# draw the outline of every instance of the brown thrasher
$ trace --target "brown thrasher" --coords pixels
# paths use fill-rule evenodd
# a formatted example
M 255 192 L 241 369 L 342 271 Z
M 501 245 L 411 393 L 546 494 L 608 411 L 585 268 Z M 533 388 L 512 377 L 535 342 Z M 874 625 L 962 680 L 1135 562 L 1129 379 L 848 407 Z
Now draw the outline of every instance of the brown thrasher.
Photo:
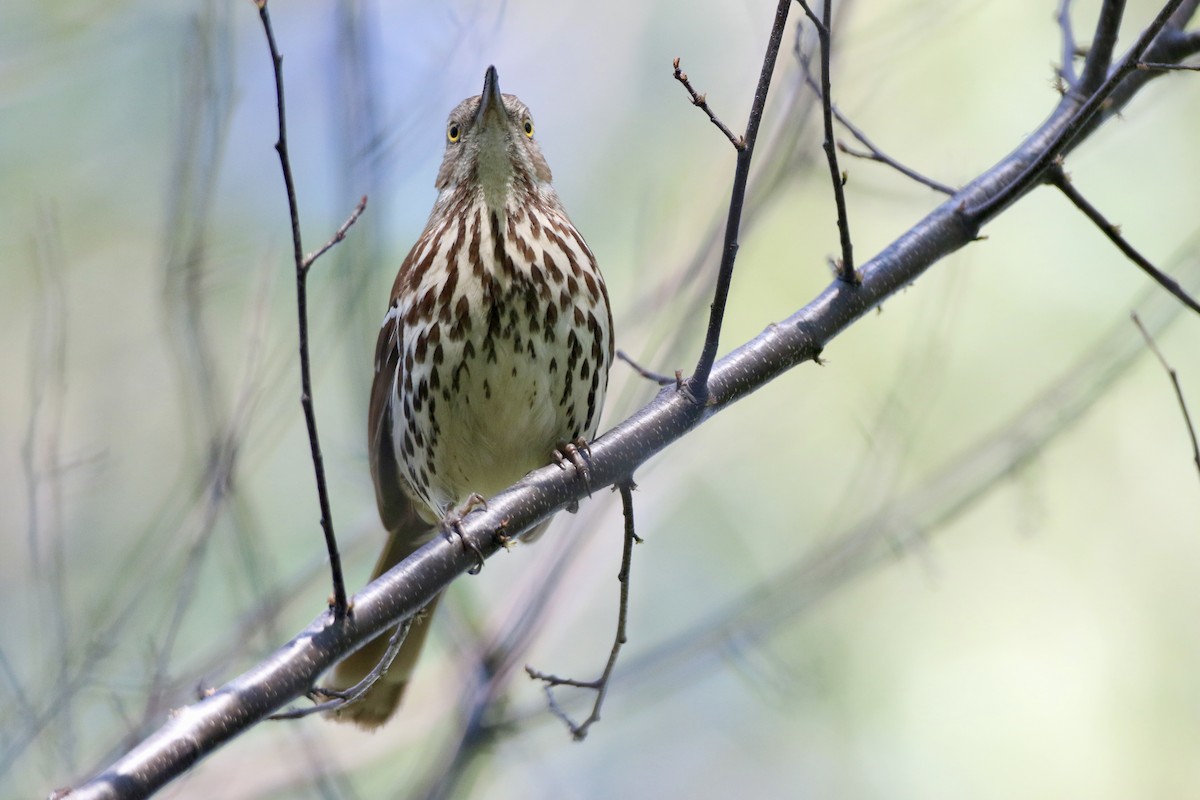
M 612 319 L 606 289 L 593 254 L 568 217 L 551 185 L 551 172 L 534 137 L 534 125 L 528 107 L 513 95 L 501 94 L 495 67 L 487 68 L 482 94 L 462 101 L 448 116 L 445 154 L 435 183 L 439 193 L 424 231 L 400 267 L 378 339 L 368 421 L 370 463 L 380 516 L 391 536 L 374 569 L 372 580 L 419 548 L 473 493 L 489 496 L 513 484 L 529 471 L 550 463 L 558 447 L 595 434 L 613 355 Z M 428 631 L 436 598 L 417 616 L 392 666 L 364 697 L 336 712 L 336 718 L 372 729 L 387 720 L 398 705 Z M 344 660 L 335 671 L 332 684 L 343 689 L 360 681 L 380 660 L 390 635 L 384 634 Z

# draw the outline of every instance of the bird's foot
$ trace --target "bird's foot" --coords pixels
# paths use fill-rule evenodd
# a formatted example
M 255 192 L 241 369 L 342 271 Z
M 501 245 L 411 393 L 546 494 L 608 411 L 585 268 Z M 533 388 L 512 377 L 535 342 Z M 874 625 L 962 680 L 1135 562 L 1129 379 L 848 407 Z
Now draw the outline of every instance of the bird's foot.
M 589 497 L 592 493 L 589 467 L 586 460 L 591 454 L 590 446 L 584 438 L 578 437 L 572 442 L 562 444 L 559 449 L 554 450 L 552 456 L 554 462 L 562 469 L 566 470 L 568 462 L 574 467 L 576 474 L 583 482 Z M 578 510 L 578 503 L 572 503 L 566 509 L 573 513 Z
M 473 554 L 476 560 L 475 566 L 468 570 L 468 574 L 474 575 L 479 573 L 483 567 L 484 557 L 480 548 L 466 538 L 462 528 L 463 518 L 472 511 L 479 509 L 487 510 L 487 504 L 485 498 L 477 493 L 471 493 L 463 503 L 449 512 L 439 523 L 439 527 L 443 535 L 450 541 L 457 537 L 465 551 Z

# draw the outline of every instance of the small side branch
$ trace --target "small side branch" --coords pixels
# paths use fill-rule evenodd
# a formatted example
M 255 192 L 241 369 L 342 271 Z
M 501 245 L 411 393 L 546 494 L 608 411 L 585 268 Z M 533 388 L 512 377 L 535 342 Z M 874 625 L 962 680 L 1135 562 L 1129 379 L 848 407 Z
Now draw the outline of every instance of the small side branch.
M 307 258 L 303 255 L 298 205 L 287 145 L 286 120 L 281 56 L 277 46 L 267 6 L 267 0 L 256 0 L 273 64 L 278 118 L 278 137 L 275 147 L 279 157 L 286 189 L 292 232 L 293 249 L 296 273 L 299 351 L 301 374 L 301 403 L 305 418 L 316 482 L 322 527 L 329 556 L 333 588 L 332 608 L 337 619 L 343 619 L 348 612 L 347 596 L 333 524 L 328 490 L 314 409 L 309 351 L 306 276 L 312 262 L 341 239 L 365 206 L 365 198 L 329 244 Z
M 1080 78 L 1075 88 L 1083 96 L 1089 95 L 1101 86 L 1110 68 L 1125 6 L 1125 0 L 1104 0 L 1094 34 L 1093 41 L 1088 53 Z
M 407 637 L 414 619 L 410 617 L 399 623 L 390 639 L 386 650 L 373 669 L 359 682 L 348 689 L 338 690 L 321 687 L 314 688 L 308 694 L 308 698 L 318 701 L 314 706 L 297 709 L 290 709 L 271 715 L 266 719 L 278 721 L 298 719 L 320 713 L 335 711 L 359 700 L 384 676 L 392 664 Z
M 1059 70 L 1059 75 L 1068 87 L 1077 82 L 1077 74 L 1074 67 L 1074 59 L 1079 53 L 1075 39 L 1070 16 L 1070 7 L 1073 0 L 1061 0 L 1057 13 L 1056 18 L 1060 28 L 1062 45 L 1061 50 L 1062 63 Z
M 708 383 L 716 357 L 734 267 L 739 246 L 738 238 L 753 151 L 765 106 L 769 89 L 792 0 L 778 0 L 777 7 L 753 100 L 741 148 L 738 152 L 720 263 L 703 349 L 692 375 L 681 388 L 697 407 L 703 407 L 711 396 Z
M 816 29 L 819 41 L 821 64 L 820 92 L 822 103 L 824 134 L 823 148 L 828 163 L 834 194 L 842 256 L 835 266 L 837 275 L 842 281 L 857 286 L 861 279 L 854 266 L 852 240 L 850 234 L 847 209 L 844 190 L 846 175 L 839 167 L 833 131 L 833 117 L 831 97 L 831 16 L 832 0 L 822 0 L 822 18 L 818 19 L 805 0 L 797 0 Z
M 1196 313 L 1200 314 L 1200 304 L 1174 279 L 1157 268 L 1128 242 L 1122 235 L 1118 226 L 1112 223 L 1075 188 L 1060 165 L 1055 165 L 1048 174 L 1048 181 L 1057 188 L 1103 232 L 1117 248 L 1161 286 Z
M 836 105 L 830 102 L 830 110 L 834 119 L 848 131 L 861 144 L 865 147 L 866 151 L 855 150 L 840 140 L 836 142 L 838 150 L 852 157 L 875 161 L 891 167 L 912 180 L 943 194 L 954 195 L 958 189 L 928 177 L 905 165 L 886 153 L 879 147 L 856 125 L 843 114 Z M 811 89 L 818 98 L 824 97 L 821 85 L 813 75 L 810 56 L 801 48 L 798 36 L 794 52 L 806 85 Z
M 744 138 L 733 133 L 708 105 L 705 94 L 698 93 L 693 87 L 686 73 L 681 71 L 680 58 L 676 57 L 673 61 L 673 74 L 675 79 L 681 83 L 688 93 L 694 105 L 704 111 L 712 122 L 727 138 L 737 151 L 745 150 L 746 144 Z
M 1200 444 L 1175 370 L 1170 366 L 1136 313 L 1130 314 L 1133 321 L 1138 328 L 1149 347 L 1170 378 L 1178 401 L 1191 442 L 1194 462 L 1200 476 Z
M 366 209 L 368 198 L 364 195 L 348 217 L 327 242 L 315 251 L 304 257 L 302 264 L 302 268 L 306 273 L 315 262 L 328 251 L 345 239 L 347 233 Z
M 1147 62 L 1139 62 L 1136 66 L 1137 70 L 1162 72 L 1171 71 L 1200 71 L 1200 65 L 1182 64 Z
M 837 140 L 837 146 L 840 151 L 852 157 L 878 162 L 888 166 L 912 180 L 925 186 L 937 192 L 951 196 L 955 194 L 957 190 L 953 187 L 926 176 L 896 160 L 871 143 L 858 131 L 851 129 L 851 133 L 868 149 L 858 150 L 849 147 L 843 140 Z
M 616 350 L 616 357 L 627 364 L 640 376 L 646 379 L 663 386 L 674 384 L 678 386 L 682 383 L 682 372 L 678 369 L 673 377 L 658 373 L 650 370 L 642 366 L 635 361 L 626 353 L 622 350 Z
M 628 613 L 629 581 L 633 545 L 644 541 L 636 534 L 633 509 L 632 491 L 635 487 L 631 479 L 618 485 L 622 501 L 624 520 L 624 541 L 621 566 L 618 576 L 620 594 L 617 629 L 607 663 L 600 677 L 593 681 L 582 681 L 545 674 L 526 665 L 526 672 L 531 679 L 542 681 L 550 710 L 565 723 L 576 741 L 584 740 L 591 726 L 600 720 L 600 713 L 621 647 L 626 643 L 626 625 Z M 596 695 L 590 715 L 581 723 L 575 723 L 558 703 L 553 690 L 556 686 L 567 686 L 595 691 Z

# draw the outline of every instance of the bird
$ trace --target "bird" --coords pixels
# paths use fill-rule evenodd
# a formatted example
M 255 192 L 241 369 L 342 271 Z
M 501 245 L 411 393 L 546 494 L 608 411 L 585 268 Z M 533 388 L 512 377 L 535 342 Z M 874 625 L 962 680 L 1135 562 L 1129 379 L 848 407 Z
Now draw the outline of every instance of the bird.
M 514 95 L 501 93 L 496 68 L 487 68 L 481 94 L 463 100 L 450 113 L 445 130 L 445 150 L 435 184 L 438 194 L 425 228 L 399 268 L 378 336 L 368 412 L 368 453 L 379 514 L 389 536 L 372 573 L 372 581 L 418 549 L 480 497 L 492 496 L 533 470 L 571 453 L 575 462 L 597 430 L 614 353 L 613 324 L 607 289 L 594 255 L 560 203 L 528 106 Z M 332 718 L 372 730 L 392 717 L 409 683 L 438 601 L 436 597 L 417 615 L 389 670 L 358 700 L 340 707 Z M 389 631 L 343 660 L 335 669 L 331 686 L 346 689 L 367 676 L 387 649 Z M 522 538 L 529 542 L 544 530 L 545 523 Z

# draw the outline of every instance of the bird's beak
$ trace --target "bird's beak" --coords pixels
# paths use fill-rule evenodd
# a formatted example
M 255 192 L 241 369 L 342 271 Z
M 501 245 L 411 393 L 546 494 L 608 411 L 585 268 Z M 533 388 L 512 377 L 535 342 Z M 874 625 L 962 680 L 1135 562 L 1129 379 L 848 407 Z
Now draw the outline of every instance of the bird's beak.
M 485 74 L 484 84 L 480 102 L 475 119 L 475 123 L 477 127 L 481 126 L 486 120 L 490 119 L 494 122 L 502 122 L 506 116 L 506 112 L 498 82 L 498 73 L 494 66 L 489 66 Z

